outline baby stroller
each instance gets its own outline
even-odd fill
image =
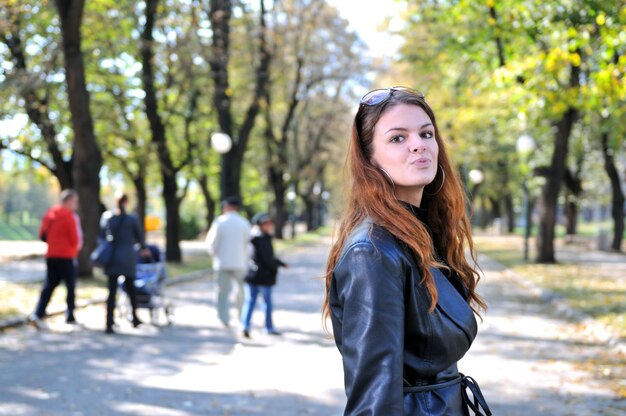
[[[154,245],[146,245],[151,254],[148,258],[137,253],[137,260],[135,284],[135,295],[138,309],[143,308],[149,309],[151,322],[154,326],[159,324],[159,310],[164,315],[167,325],[172,324],[173,318],[173,309],[171,304],[167,302],[163,295],[163,291],[166,278],[166,265],[162,254],[159,248]],[[120,301],[121,311],[127,315],[130,310],[130,299],[124,290],[122,281],[117,284],[121,290]]]

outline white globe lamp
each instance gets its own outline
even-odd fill
[[[232,140],[230,136],[224,133],[218,132],[211,135],[211,146],[216,152],[220,154],[224,154],[230,151],[232,147]]]

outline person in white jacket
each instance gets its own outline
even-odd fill
[[[218,315],[224,326],[228,327],[230,319],[229,308],[229,299],[232,288],[233,282],[237,284],[237,300],[238,316],[240,315],[243,301],[243,285],[249,259],[249,246],[251,227],[250,222],[238,213],[241,206],[241,200],[237,197],[228,197],[222,203],[222,215],[218,216],[212,223],[206,238],[209,253],[213,258],[213,268],[217,275],[218,289],[217,309]]]

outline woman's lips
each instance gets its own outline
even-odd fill
[[[425,167],[429,167],[431,164],[431,160],[427,158],[421,158],[411,162],[411,164],[421,168]]]

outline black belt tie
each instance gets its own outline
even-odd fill
[[[477,382],[472,377],[461,374],[461,381],[463,398],[468,407],[474,412],[476,416],[491,416],[492,412],[489,408]],[[467,391],[469,389],[473,397],[473,401],[471,401]]]

